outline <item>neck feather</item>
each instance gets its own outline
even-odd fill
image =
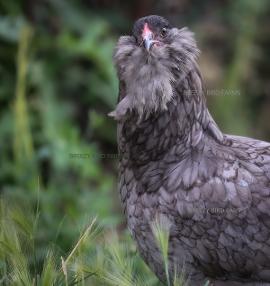
[[[135,112],[124,122],[119,125],[123,145],[119,147],[125,154],[129,154],[131,160],[140,164],[154,160],[159,160],[173,148],[179,148],[179,150],[185,151],[182,156],[189,150],[193,149],[201,150],[208,140],[219,142],[223,142],[223,135],[212,118],[206,106],[206,102],[203,93],[202,84],[200,74],[198,69],[194,68],[185,78],[174,87],[175,93],[173,100],[169,102],[167,109],[160,112],[151,113],[148,117],[143,120],[138,120],[138,116]]]

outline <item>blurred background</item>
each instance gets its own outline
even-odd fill
[[[53,244],[63,256],[72,246],[89,220],[96,216],[103,229],[114,229],[124,238],[125,223],[119,203],[117,188],[117,161],[116,124],[106,115],[115,107],[118,90],[118,84],[112,60],[113,50],[119,35],[130,34],[135,19],[150,14],[159,14],[166,17],[177,27],[188,26],[195,34],[201,52],[200,65],[206,85],[208,106],[223,132],[253,137],[270,142],[270,2],[266,0],[219,0],[160,0],[156,1],[136,0],[125,1],[117,0],[0,0],[0,187],[0,194],[4,205],[19,205],[24,211],[38,213],[38,226],[35,230],[35,261],[37,268],[41,267],[48,248]],[[33,273],[33,257],[29,255],[29,267]],[[0,271],[3,275],[3,264],[0,263]]]

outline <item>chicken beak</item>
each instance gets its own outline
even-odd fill
[[[145,49],[149,52],[152,46],[155,42],[153,39],[153,33],[151,32],[149,32],[145,34],[143,38],[143,42]]]
[[[151,29],[149,28],[148,23],[145,23],[143,29],[142,34],[143,44],[146,50],[149,52],[152,46],[156,41],[154,39],[154,35]]]

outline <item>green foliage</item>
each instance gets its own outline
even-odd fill
[[[232,3],[231,8],[231,21],[233,24],[236,31],[234,43],[233,57],[225,71],[226,72],[224,84],[227,90],[238,91],[238,96],[224,96],[215,101],[216,115],[222,123],[224,130],[229,133],[231,128],[235,134],[252,135],[252,131],[250,122],[251,116],[251,111],[247,99],[249,92],[244,83],[252,69],[252,65],[255,59],[256,51],[259,47],[256,47],[256,34],[259,23],[258,20],[265,12],[265,1],[255,1],[250,0],[246,1],[240,1]],[[237,113],[238,117],[236,121],[234,115]],[[249,97],[254,96],[250,93]]]
[[[110,34],[108,24],[103,20],[95,18],[90,12],[84,12],[81,6],[63,1],[52,1],[46,5],[35,8],[48,19],[48,26],[38,22],[30,24],[19,12],[21,8],[7,5],[2,9],[11,15],[0,17],[0,32],[1,48],[5,53],[1,55],[0,73],[3,84],[0,89],[1,111],[0,129],[1,169],[0,175],[1,195],[6,199],[13,202],[28,202],[30,210],[39,203],[39,225],[36,235],[35,260],[19,260],[21,267],[27,262],[31,267],[43,265],[46,244],[53,244],[61,251],[66,252],[72,242],[79,234],[81,227],[89,217],[98,215],[104,227],[113,227],[121,222],[117,200],[112,200],[112,193],[116,191],[115,160],[111,159],[106,170],[100,154],[104,153],[99,146],[99,137],[95,135],[95,128],[106,128],[106,114],[112,107],[117,95],[117,83],[112,62],[112,54],[114,39]],[[111,136],[107,143],[115,148],[115,126],[110,126]],[[50,24],[54,16],[59,20],[59,31],[54,33]],[[96,106],[101,106],[102,110],[97,110]],[[95,109],[96,117],[91,116]],[[28,276],[25,274],[22,279],[26,280]],[[74,154],[81,154],[86,156],[74,156]],[[46,260],[52,260],[50,254]]]
[[[270,140],[269,124],[265,123],[266,114],[269,109],[268,97],[265,91],[265,76],[268,77],[269,73],[269,53],[265,50],[269,48],[269,33],[265,33],[264,25],[268,26],[267,16],[270,10],[269,2],[265,1],[240,0],[232,2],[227,5],[217,7],[216,10],[221,14],[217,20],[216,18],[217,28],[216,32],[211,18],[205,22],[212,24],[205,32],[212,36],[213,44],[208,37],[207,48],[202,52],[211,51],[211,58],[207,62],[208,67],[203,76],[208,76],[208,72],[213,75],[214,87],[221,92],[214,97],[208,99],[210,110],[218,124],[224,133],[254,137],[259,137],[264,140]],[[262,72],[262,67],[268,67]],[[217,34],[221,31],[220,38]],[[212,88],[207,84],[206,88]],[[211,71],[211,67],[216,68]],[[200,21],[198,25],[202,25]]]

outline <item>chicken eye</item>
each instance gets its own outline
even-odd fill
[[[161,32],[161,36],[164,37],[165,37],[167,33],[167,29],[165,28],[166,27],[162,28]]]

